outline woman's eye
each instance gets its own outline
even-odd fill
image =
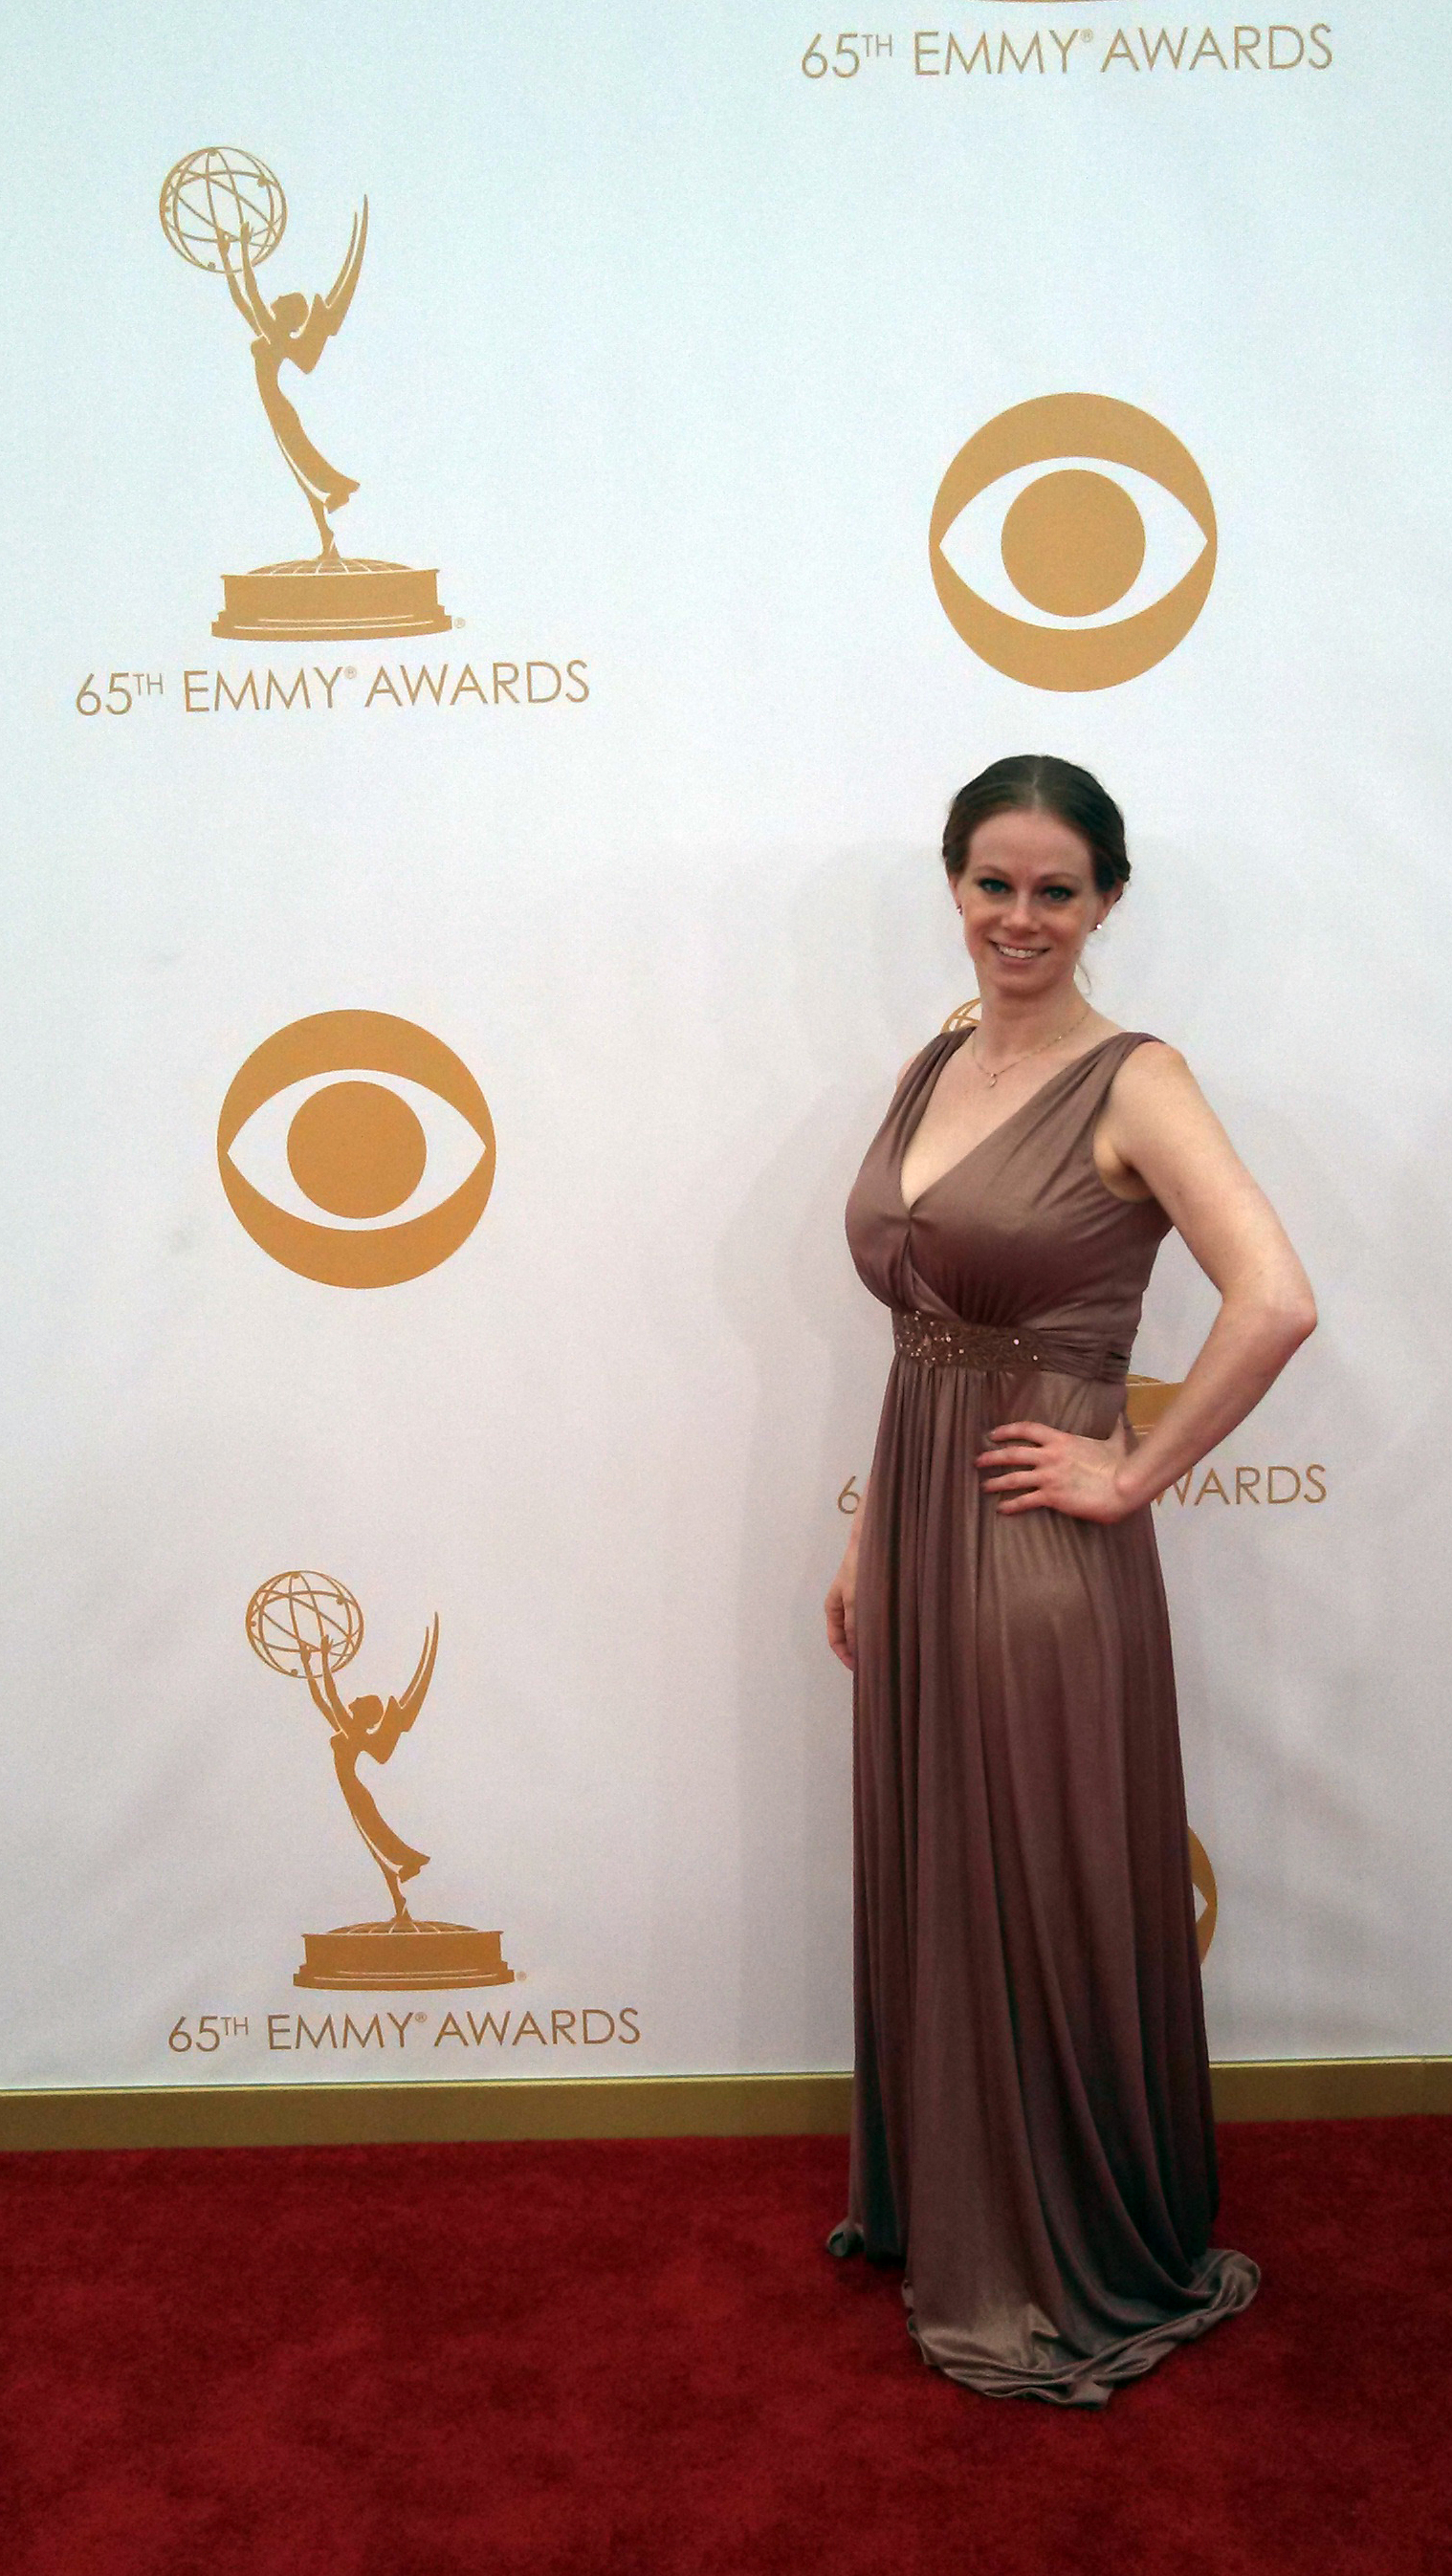
[[[984,877],[974,881],[978,891],[995,899],[1012,894],[1012,889],[1006,880],[989,877]],[[1069,886],[1053,886],[1037,890],[1049,902],[1062,905],[1073,901],[1079,890]]]

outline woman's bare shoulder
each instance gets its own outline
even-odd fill
[[[1171,1042],[1147,1034],[1123,1056],[1110,1087],[1108,1106],[1115,1135],[1141,1145],[1154,1135],[1200,1140],[1220,1126],[1183,1051]]]
[[[1127,1050],[1115,1072],[1113,1089],[1122,1096],[1138,1094],[1145,1097],[1183,1088],[1186,1084],[1198,1088],[1186,1057],[1175,1044],[1152,1034],[1133,1032],[1137,1042]]]
[[[931,1050],[939,1045],[944,1037],[953,1032],[941,1030],[918,1047],[900,1066],[894,1078],[894,1091],[900,1088],[909,1074]]]

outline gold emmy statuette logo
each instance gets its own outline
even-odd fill
[[[942,1026],[941,1034],[974,1028],[977,1024],[981,1006],[979,998],[976,994],[949,1014]]]
[[[293,1976],[297,1986],[354,1990],[412,1991],[510,1983],[514,1974],[501,1957],[502,1934],[451,1923],[417,1920],[410,1914],[402,1885],[426,1867],[429,1856],[411,1847],[387,1824],[356,1771],[361,1756],[383,1765],[415,1721],[432,1680],[438,1644],[438,1619],[432,1619],[415,1672],[401,1697],[360,1696],[345,1703],[335,1678],[355,1657],[364,1633],[363,1611],[347,1587],[325,1574],[300,1570],[281,1573],[262,1585],[247,1606],[248,1641],[273,1672],[305,1680],[314,1705],[330,1726],[335,1772],[351,1817],[384,1877],[393,1908],[391,1918],[304,1936],[305,1963]]]
[[[1202,1904],[1196,1916],[1196,1935],[1199,1960],[1203,1964],[1214,1937],[1218,1910],[1218,1899],[1215,1874],[1206,1851],[1195,1832],[1189,1831],[1192,1885]]]
[[[980,658],[1008,677],[1048,691],[1087,692],[1119,684],[1149,671],[1182,641],[1205,604],[1216,565],[1217,533],[1212,500],[1197,463],[1177,438],[1151,415],[1119,400],[1088,394],[1063,394],[1024,402],[989,420],[953,458],[936,496],[930,526],[930,565],[940,602],[959,636]],[[1167,494],[1201,539],[1192,563],[1163,595],[1112,622],[1039,624],[983,597],[949,562],[942,541],[979,498],[1010,475],[1018,487],[1003,510],[994,578],[1006,576],[1013,596],[1056,621],[1100,619],[1139,584],[1148,542],[1140,502],[1126,485],[1085,461],[1118,466]],[[1043,465],[1058,469],[1024,476],[1024,470]]]
[[[1138,1432],[1147,1431],[1157,1422],[1180,1391],[1180,1382],[1166,1382],[1150,1376],[1130,1372],[1126,1381],[1127,1393],[1125,1411],[1131,1428]]]
[[[225,277],[231,300],[249,330],[258,391],[278,446],[312,513],[321,546],[318,557],[286,561],[223,577],[224,608],[211,630],[221,636],[276,642],[400,637],[440,632],[452,624],[437,598],[437,572],[340,553],[329,519],[359,488],[357,480],[331,464],[312,443],[279,380],[284,362],[309,375],[348,314],[361,269],[368,233],[368,199],[353,217],[349,243],[336,279],[326,296],[282,293],[267,301],[256,273],[279,247],[288,213],[281,183],[257,156],[233,147],[210,147],[188,154],[167,173],[160,195],[160,219],[170,245],[194,267]]]
[[[416,1279],[456,1252],[479,1221],[493,1185],[497,1149],[488,1106],[471,1072],[447,1046],[415,1023],[371,1010],[338,1010],[291,1023],[260,1044],[234,1077],[222,1106],[217,1141],[220,1176],[232,1210],[254,1242],[283,1266],[313,1281],[348,1288],[377,1288]],[[304,1198],[340,1223],[319,1223],[275,1203],[241,1171],[233,1151],[248,1124],[279,1094],[304,1082],[312,1084],[291,1114],[285,1152],[293,1182]],[[417,1110],[394,1081],[420,1086],[458,1115],[480,1148],[471,1170],[441,1202],[390,1225],[379,1224],[418,1193],[432,1150]],[[386,1084],[358,1076],[378,1073],[395,1078]],[[347,1075],[318,1086],[319,1075]]]

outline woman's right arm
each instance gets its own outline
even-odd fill
[[[864,1486],[841,1562],[826,1597],[825,1606],[829,1647],[850,1672],[855,1669],[856,1637],[855,1603],[857,1562],[862,1518],[868,1488]]]

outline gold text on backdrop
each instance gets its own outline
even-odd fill
[[[256,1653],[274,1672],[306,1680],[313,1703],[331,1728],[334,1768],[351,1817],[384,1877],[394,1909],[391,1918],[304,1936],[305,1962],[293,1978],[299,1987],[404,1992],[512,1983],[514,1973],[501,1959],[502,1934],[451,1923],[414,1920],[409,1911],[402,1884],[426,1867],[429,1855],[415,1849],[390,1827],[356,1773],[360,1756],[385,1764],[419,1713],[432,1678],[438,1645],[438,1619],[433,1619],[412,1677],[401,1697],[363,1695],[345,1704],[334,1677],[353,1660],[363,1639],[362,1608],[346,1586],[326,1574],[296,1569],[270,1578],[253,1596],[246,1611],[247,1635]]]
[[[461,1246],[476,1225],[492,1189],[496,1154],[493,1125],[485,1098],[467,1067],[444,1043],[416,1024],[371,1010],[341,1010],[310,1016],[275,1033],[249,1056],[228,1089],[219,1120],[217,1147],[222,1184],[234,1212],[255,1243],[286,1268],[315,1281],[348,1288],[374,1288],[409,1281],[438,1266]],[[393,1085],[358,1079],[363,1072],[380,1072],[430,1091],[467,1121],[482,1148],[471,1171],[441,1203],[386,1227],[376,1224],[415,1195],[431,1150],[415,1108]],[[353,1077],[310,1090],[295,1109],[287,1133],[287,1161],[297,1189],[314,1205],[345,1222],[331,1227],[297,1215],[269,1198],[240,1169],[232,1151],[249,1122],[267,1103],[292,1086],[328,1073]]]
[[[1315,1507],[1328,1499],[1326,1463],[1252,1463],[1226,1459],[1217,1451],[1178,1478],[1156,1498],[1156,1512],[1167,1512],[1172,1505],[1193,1510],[1208,1501],[1236,1507],[1283,1507],[1298,1503]],[[1151,1429],[1179,1393],[1181,1384],[1131,1372],[1126,1380],[1126,1415],[1132,1429],[1139,1433]]]
[[[281,562],[223,578],[225,606],[212,631],[220,635],[278,642],[413,635],[442,631],[452,623],[437,601],[437,574],[378,559],[342,556],[329,520],[359,488],[356,480],[331,464],[313,444],[279,381],[284,362],[309,375],[347,316],[361,271],[368,231],[368,199],[354,219],[342,265],[327,295],[279,294],[269,303],[258,284],[257,271],[279,246],[288,220],[284,193],[275,175],[254,155],[235,147],[207,147],[183,157],[166,176],[160,198],[161,224],[172,247],[193,266],[224,277],[233,303],[252,332],[251,351],[260,399],[280,451],[310,508],[321,543],[317,558]]]
[[[1213,504],[1199,467],[1177,438],[1150,414],[1107,396],[1068,394],[1037,398],[1002,412],[974,434],[948,467],[935,500],[930,523],[930,567],[940,601],[956,632],[982,660],[1013,679],[1047,690],[1082,693],[1120,684],[1151,669],[1183,640],[1205,604],[1216,567],[1217,533]],[[1156,485],[1188,514],[1203,541],[1191,565],[1165,594],[1112,623],[1041,624],[1005,611],[972,587],[948,560],[943,541],[979,495],[1028,467],[1053,464],[1059,470],[1030,477],[1007,503],[999,541],[1000,564],[1016,597],[1057,621],[1098,618],[1136,588],[1145,555],[1146,533],[1139,502],[1121,482],[1088,466],[1086,459],[1117,466]]]

